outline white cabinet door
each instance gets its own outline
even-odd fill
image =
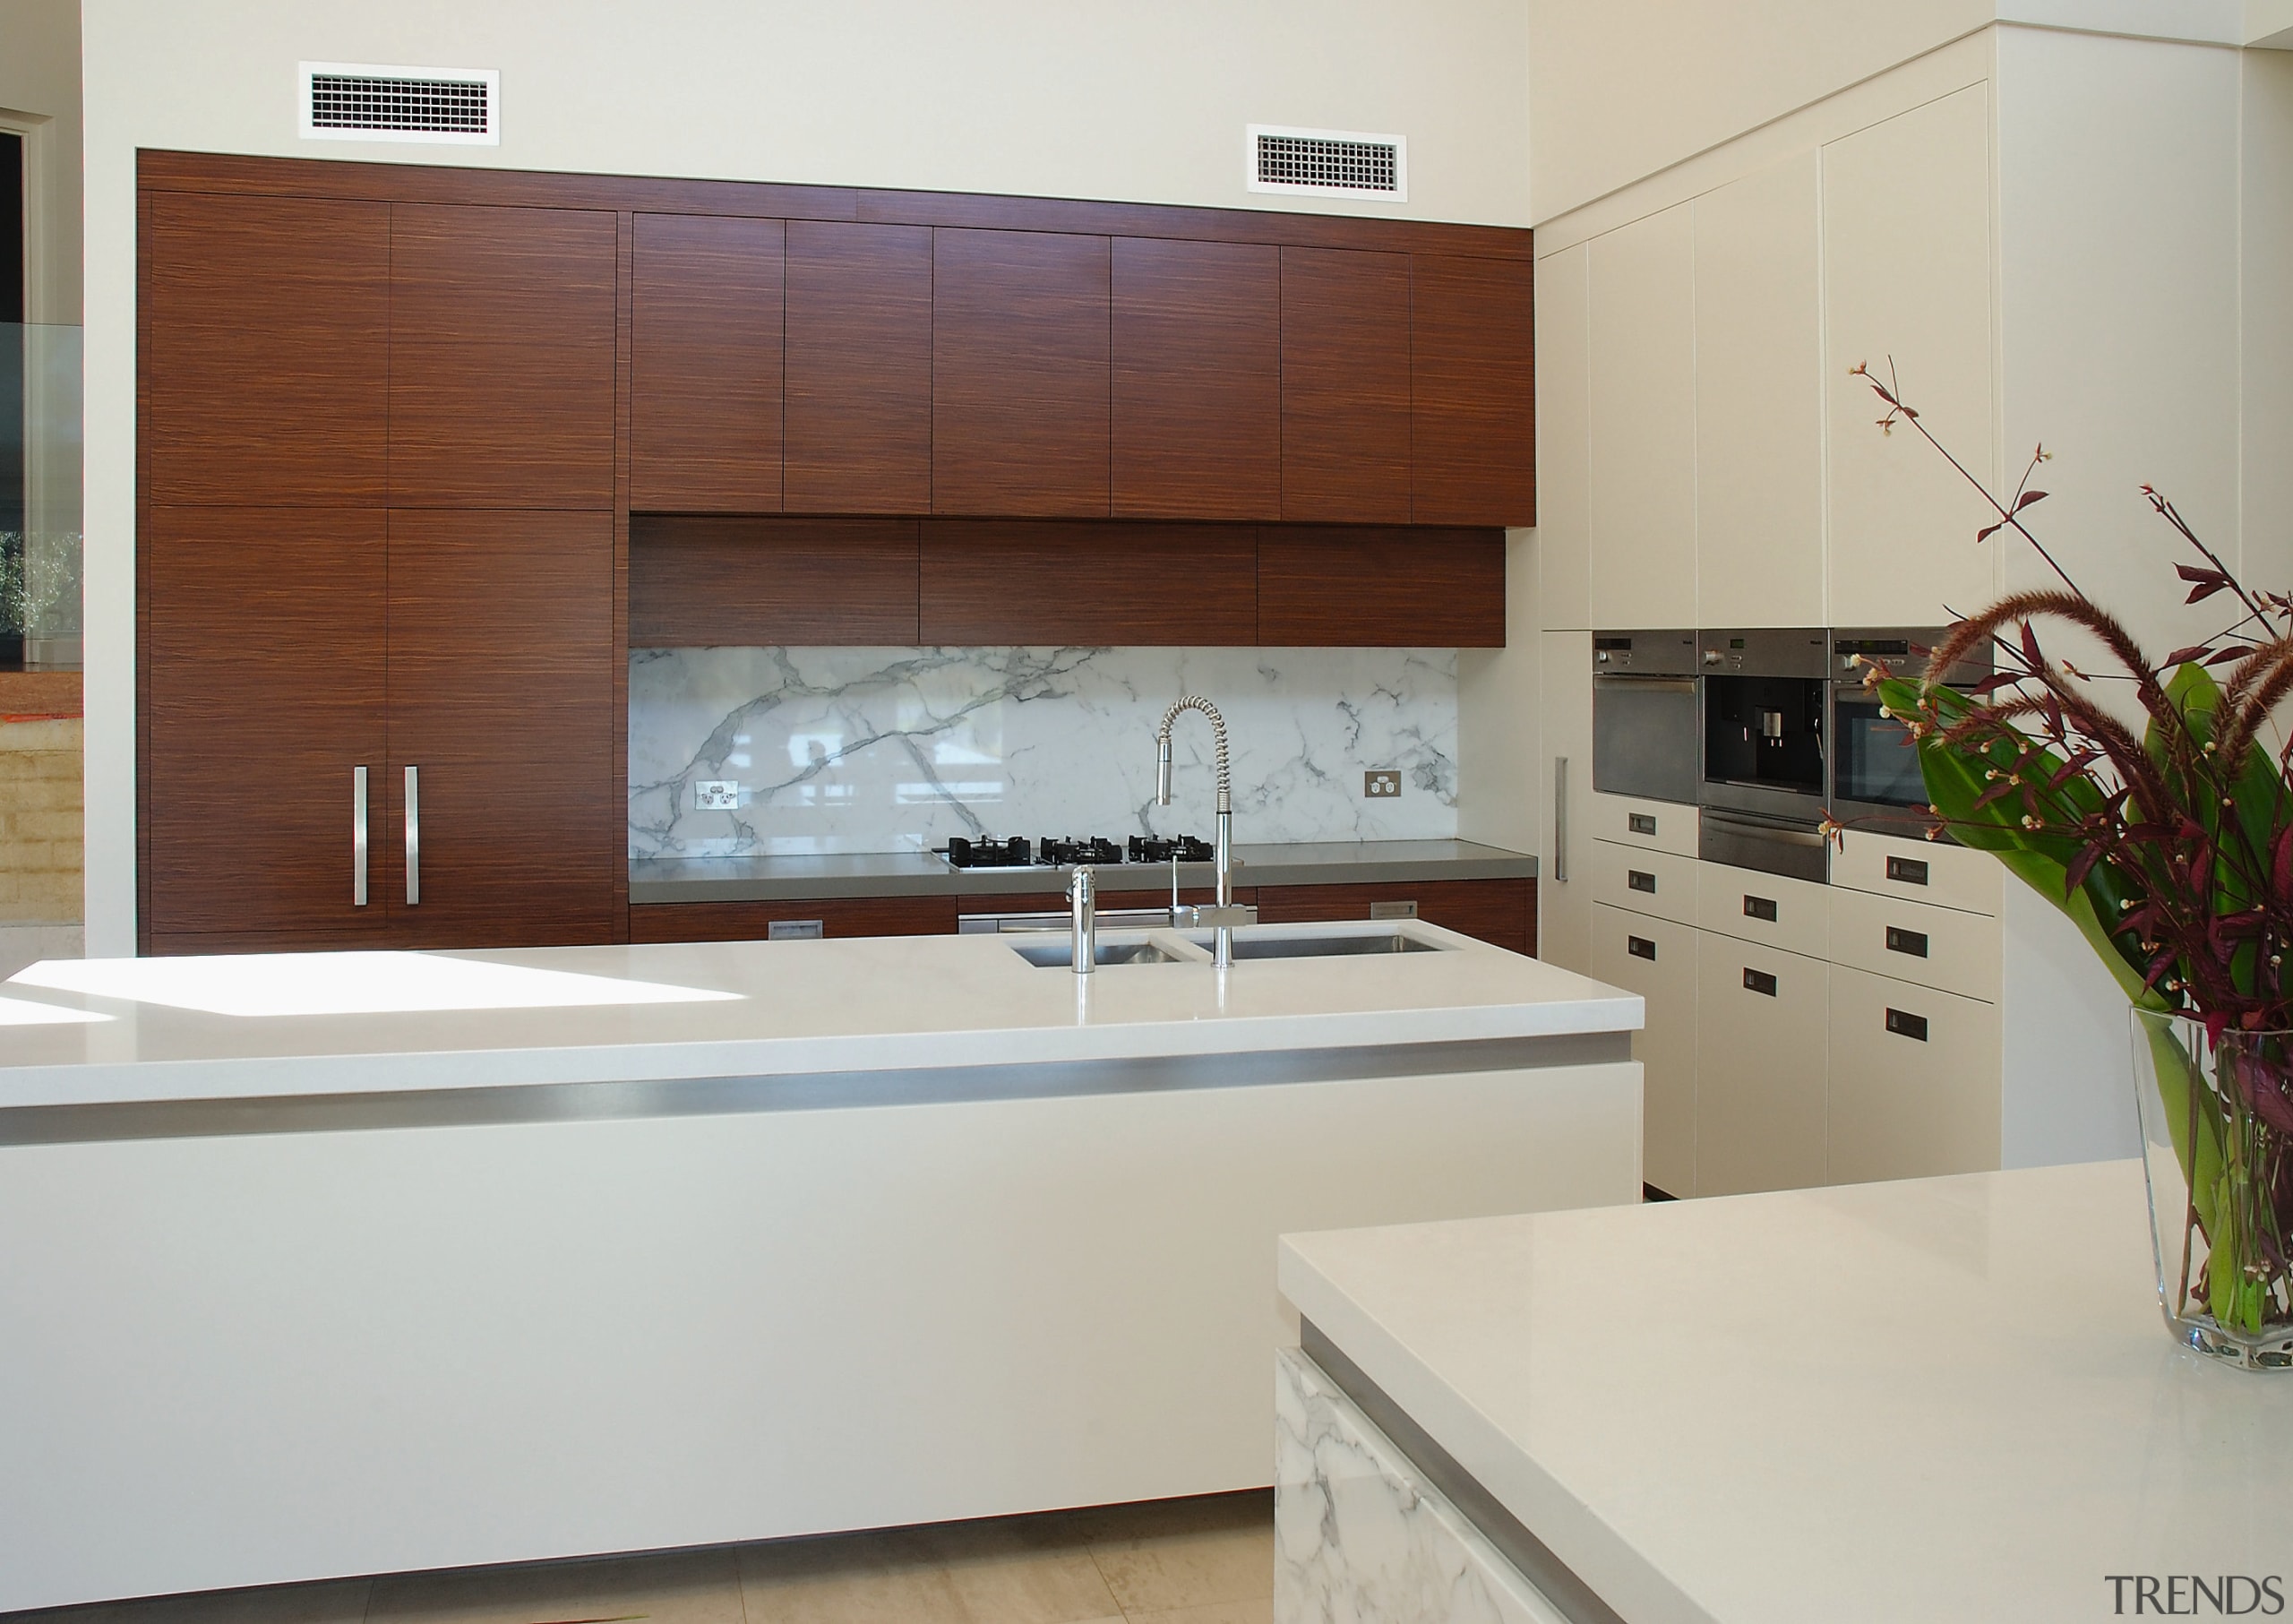
[[[1593,842],[1589,849],[1593,901],[1693,925],[1697,923],[1698,861],[1643,846],[1626,846],[1603,840]]]
[[[1998,1006],[1840,966],[1832,971],[1830,1050],[1833,1057],[1826,1110],[1828,1181],[1842,1183],[1997,1169],[2001,1155],[2001,1054]]]
[[[1904,399],[1920,412],[1924,425],[1986,485],[1994,481],[1989,87],[1973,86],[1831,143],[1822,150],[1831,624],[1842,626],[1934,625],[1987,604],[1993,591],[1993,543],[1975,542],[1990,512],[1981,497],[1908,425],[1884,435],[1876,424],[1885,408],[1850,368],[1860,362],[1884,376],[1892,359]]]
[[[1538,611],[1544,629],[1584,630],[1591,627],[1589,500],[1590,319],[1586,245],[1580,244],[1536,261],[1534,279],[1535,339],[1537,548],[1539,563]]]
[[[1539,958],[1580,973],[1588,971],[1591,940],[1593,802],[1591,760],[1591,638],[1580,631],[1543,633],[1542,640],[1542,747],[1539,762],[1540,809],[1545,826],[1539,874]]]
[[[1683,203],[1595,238],[1589,244],[1590,346],[1589,501],[1592,619],[1595,628],[1693,627],[1696,623],[1695,535],[1696,427],[1693,233],[1690,205]]]
[[[1698,622],[1703,626],[1793,627],[1825,623],[1822,376],[1818,159],[1813,150],[1704,194],[1695,202],[1696,480]]]
[[[1829,966],[1820,961],[1699,931],[1697,943],[1696,1075],[1697,1194],[1707,1195],[1814,1186],[1825,1182]]]
[[[1644,1181],[1671,1196],[1685,1197],[1697,1193],[1696,1158],[1696,939],[1692,927],[1595,904],[1591,974],[1597,979],[1640,994],[1645,1003],[1645,1026],[1633,1037],[1633,1053],[1644,1068]]]
[[[1698,853],[1699,809],[1695,806],[1612,794],[1593,794],[1592,837],[1598,839],[1693,857]]]

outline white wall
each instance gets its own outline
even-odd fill
[[[1357,0],[1178,0],[1151,7],[1035,0],[682,1],[637,7],[605,0],[399,0],[389,5],[325,0],[86,0],[88,359],[88,915],[91,953],[133,950],[133,353],[134,151],[140,148],[1029,193],[1228,207],[1319,207],[1245,191],[1243,125],[1251,121],[1398,133],[1409,140],[1410,202],[1341,205],[1355,212],[1516,226],[1530,220],[1524,0],[1419,0],[1400,29],[1391,7]],[[423,147],[297,140],[295,66],[304,59],[500,69],[503,135],[499,148]]]
[[[2241,56],[2243,138],[2241,177],[2241,559],[2254,582],[2279,589],[2293,589],[2293,52],[2247,51]]]
[[[27,244],[28,317],[31,322],[75,324],[81,320],[81,172],[82,124],[79,0],[0,0],[0,127],[17,129],[27,137],[27,210],[32,235]]]
[[[1460,837],[1520,852],[1538,853],[1544,822],[1540,788],[1541,717],[1539,572],[1533,530],[1514,528],[1507,533],[1506,614],[1507,644],[1503,649],[1459,651],[1456,831]]]

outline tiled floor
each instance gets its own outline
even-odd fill
[[[1273,1560],[1271,1494],[1254,1492],[971,1523],[631,1558],[400,1576],[0,1616],[0,1624],[584,1624],[643,1620],[661,1624],[1271,1624]]]

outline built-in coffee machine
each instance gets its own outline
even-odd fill
[[[1700,786],[1700,856],[1709,860],[1817,881],[1828,880],[1828,851],[1820,829],[1828,788],[1825,715],[1829,637],[1821,630],[1706,631],[1699,634],[1703,725]]]

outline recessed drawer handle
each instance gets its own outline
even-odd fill
[[[1929,863],[1925,860],[1890,856],[1885,859],[1885,876],[1889,881],[1921,886],[1929,885]]]
[[[1772,997],[1778,996],[1778,978],[1773,974],[1747,967],[1742,972],[1742,985],[1747,990]]]
[[[1889,926],[1885,930],[1885,945],[1887,950],[1924,958],[1928,957],[1928,937],[1926,933]]]
[[[1774,900],[1747,894],[1742,898],[1742,910],[1745,916],[1770,923],[1777,922],[1779,915],[1778,903]]]
[[[1924,1043],[1928,1039],[1928,1023],[1927,1018],[1890,1008],[1885,1010],[1885,1027],[1887,1032]]]
[[[820,919],[790,919],[768,922],[767,941],[820,940],[824,938],[824,921]]]
[[[1628,831],[1633,834],[1653,837],[1657,834],[1657,821],[1653,815],[1640,813],[1628,813],[1627,818]]]
[[[1631,955],[1653,963],[1657,958],[1656,943],[1652,940],[1634,935],[1627,935],[1627,951]]]
[[[1657,889],[1656,876],[1652,872],[1636,870],[1627,870],[1627,886],[1633,890],[1653,895]]]

